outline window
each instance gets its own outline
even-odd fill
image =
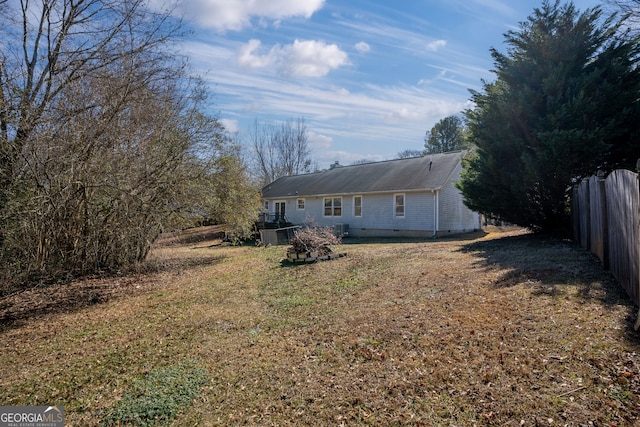
[[[324,198],[324,216],[341,216],[341,206],[342,198]]]
[[[353,213],[354,217],[362,217],[362,196],[354,196],[353,203]]]
[[[269,207],[269,203],[268,201],[264,201],[264,210],[267,211],[268,211]]]
[[[297,209],[300,210],[304,210],[305,208],[305,199],[303,198],[301,199],[297,199]]]
[[[394,194],[395,204],[395,217],[404,217],[405,215],[405,195],[403,194],[396,194],[395,196]]]

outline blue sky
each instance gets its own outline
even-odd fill
[[[377,161],[394,158],[402,150],[423,148],[425,132],[441,119],[470,107],[469,89],[480,90],[482,79],[493,81],[490,47],[504,51],[503,34],[525,20],[542,1],[516,0],[425,0],[419,1],[349,0],[182,0],[179,11],[189,21],[194,34],[183,44],[193,66],[210,84],[216,109],[229,130],[246,136],[248,127],[255,121],[276,123],[290,119],[304,118],[309,132],[309,143],[314,160],[321,169],[336,161],[345,164],[364,159]],[[575,4],[581,11],[602,3],[595,0],[576,0]]]

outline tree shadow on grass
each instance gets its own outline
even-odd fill
[[[571,295],[581,299],[585,302],[594,301],[606,307],[627,306],[627,311],[625,336],[631,343],[640,344],[640,335],[633,330],[637,309],[622,286],[609,271],[604,270],[600,261],[595,255],[571,241],[557,238],[532,234],[525,234],[486,240],[480,240],[466,244],[459,250],[478,255],[477,267],[487,270],[499,269],[505,271],[490,286],[497,288],[506,288],[523,284],[530,287],[532,296],[559,298],[569,298],[568,286],[577,287],[577,294],[574,290]]]
[[[485,231],[480,230],[480,231],[442,236],[436,238],[430,237],[406,237],[402,236],[394,237],[346,237],[342,239],[342,244],[348,245],[353,244],[385,244],[408,243],[442,242],[451,241],[474,241],[489,234]]]
[[[159,248],[163,247],[182,246],[194,244],[201,244],[206,242],[213,243],[220,243],[223,239],[228,228],[220,224],[215,226],[209,226],[199,227],[173,232],[162,234],[154,246]]]
[[[534,288],[533,295],[542,295],[559,296],[564,294],[562,287],[566,285],[578,285],[579,297],[592,300],[596,299],[607,305],[615,305],[625,303],[632,304],[624,290],[612,274],[604,269],[597,257],[569,240],[532,234],[525,234],[486,240],[480,240],[464,245],[460,251],[476,254],[479,258],[477,266],[489,270],[497,268],[505,271],[493,284],[494,288],[508,287],[527,282]]]
[[[75,312],[87,307],[123,297],[151,291],[165,287],[179,277],[181,273],[187,269],[213,265],[222,261],[226,257],[217,254],[198,258],[162,260],[162,261],[151,260],[144,263],[134,272],[123,275],[109,275],[73,280],[63,283],[50,283],[45,285],[32,287],[0,297],[0,332],[19,327],[26,324],[29,320],[52,314]]]

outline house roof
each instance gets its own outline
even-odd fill
[[[331,169],[309,174],[282,177],[263,188],[262,193],[264,198],[350,194],[422,190],[437,190],[444,186],[467,151],[451,152],[424,156],[348,166],[336,166]]]

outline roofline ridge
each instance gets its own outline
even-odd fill
[[[367,165],[376,164],[387,163],[396,161],[400,161],[414,159],[424,158],[427,155],[420,155],[422,156],[417,156],[402,158],[387,159],[383,160],[366,162],[367,163],[361,163],[346,165],[340,165],[340,168],[328,169],[322,171],[330,170],[343,169],[349,167],[363,166]]]

